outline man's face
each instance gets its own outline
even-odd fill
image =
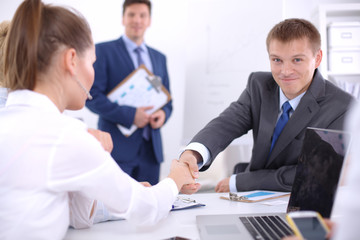
[[[146,30],[150,25],[151,21],[149,9],[147,5],[146,4],[136,3],[137,4],[132,4],[126,7],[123,17],[123,24],[125,28],[125,32],[127,37],[128,37],[133,41],[139,44],[143,41],[144,35]]]
[[[285,95],[288,99],[292,99],[299,95],[307,90],[311,83],[315,69],[320,65],[322,57],[322,51],[320,50],[314,55],[308,39],[304,38],[304,39],[293,40],[285,43],[275,39],[271,40],[269,47],[269,56],[272,74],[276,82],[282,90]]]

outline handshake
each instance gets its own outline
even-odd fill
[[[199,172],[197,163],[202,160],[200,154],[190,150],[186,150],[181,156],[179,160],[173,160],[171,165],[170,172],[168,177],[174,180],[177,186],[179,191],[184,194],[192,194],[196,192],[200,189],[201,185],[195,182],[199,175]],[[105,151],[111,152],[113,147],[112,139],[109,133],[105,132],[95,129],[88,129],[88,132],[92,135],[101,143]],[[146,182],[142,182],[143,185],[147,187],[152,186]]]
[[[201,160],[201,156],[196,152],[190,150],[186,150],[181,156],[179,160],[173,160],[168,177],[174,180],[180,192],[184,194],[192,194],[196,192],[200,189],[201,185],[195,181],[199,176],[199,172],[197,163]]]

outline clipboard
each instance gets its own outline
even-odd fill
[[[116,103],[120,105],[125,105],[135,107],[135,108],[145,106],[152,106],[154,107],[146,112],[149,114],[151,114],[158,110],[170,101],[171,99],[170,93],[168,91],[162,84],[160,76],[156,76],[147,69],[145,65],[141,65],[135,70],[131,73],[112,90],[107,96],[109,100]],[[119,124],[117,126],[124,136],[129,137],[132,133],[136,131],[137,127],[133,124],[129,129]]]
[[[221,199],[233,201],[243,202],[250,203],[259,202],[261,201],[275,199],[283,197],[290,196],[290,192],[285,192],[267,191],[259,190],[257,191],[243,192],[240,196],[235,193],[229,193],[229,197],[221,196],[220,197]]]
[[[178,196],[174,203],[173,203],[171,211],[176,211],[186,209],[201,207],[205,206],[205,204],[199,203],[194,200],[194,199]]]

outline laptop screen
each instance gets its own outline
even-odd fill
[[[347,141],[349,137],[346,133],[339,131],[325,129],[307,128],[301,152],[299,158],[295,177],[289,202],[287,211],[309,210],[318,211],[323,217],[330,218],[332,208],[335,198],[336,190],[338,185],[347,147]]]

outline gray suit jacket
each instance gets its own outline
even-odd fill
[[[238,100],[234,102],[217,117],[208,123],[190,142],[200,142],[210,150],[211,162],[199,171],[203,171],[208,168],[216,156],[222,151],[235,139],[245,134],[252,129],[254,142],[250,164],[245,171],[236,175],[236,186],[238,191],[264,189],[282,191],[291,191],[292,184],[294,179],[297,162],[301,149],[306,127],[313,127],[343,130],[344,119],[353,99],[350,95],[323,78],[318,70],[315,70],[313,81],[286,125],[279,137],[269,157],[269,153],[272,135],[277,121],[279,104],[279,88],[270,72],[258,72],[250,74],[246,89],[242,93]]]

